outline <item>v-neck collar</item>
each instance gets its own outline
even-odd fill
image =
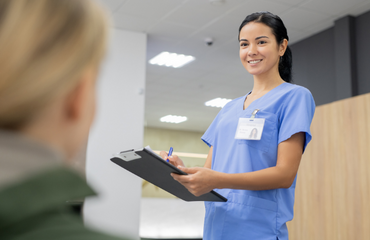
[[[247,108],[245,110],[244,107],[244,103],[246,99],[248,96],[249,95],[250,95],[252,91],[251,91],[242,98],[242,104],[241,108],[238,109],[240,109],[244,112],[249,110],[252,105],[255,105],[255,103],[261,101],[261,99],[263,99],[270,95],[274,92],[279,88],[284,85],[289,84],[286,82],[284,82],[272,89],[262,96],[251,102]]]

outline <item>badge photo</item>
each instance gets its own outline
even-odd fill
[[[265,121],[265,119],[261,118],[252,118],[254,119],[248,118],[239,118],[239,120],[235,136],[235,139],[256,140],[260,140],[262,135],[263,130]]]

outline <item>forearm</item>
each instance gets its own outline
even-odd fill
[[[289,173],[285,169],[278,166],[274,166],[276,167],[272,167],[257,171],[244,173],[230,174],[219,172],[216,174],[215,181],[215,188],[245,189],[246,190],[267,190],[281,188],[289,188],[293,182],[296,174],[296,172]]]
[[[212,158],[213,150],[213,146],[211,146],[207,157],[206,161],[204,165],[205,168],[207,168],[211,169],[212,165]]]
[[[235,189],[258,190],[266,190],[280,188],[289,188],[293,182],[297,173],[299,166],[303,150],[304,138],[304,133],[296,133],[289,139],[279,144],[277,160],[276,166],[252,172],[233,174],[228,174],[219,172],[215,178],[215,188],[228,188]]]
[[[210,169],[212,164],[212,154],[213,146],[211,148],[206,161],[205,167],[201,168],[197,167],[191,168],[180,167],[185,172],[189,175],[183,175],[171,174],[174,178],[182,184],[192,193],[196,196],[201,195],[211,190],[216,188],[220,189],[225,188],[234,189],[257,190],[265,190],[281,188],[289,188],[292,184],[296,176],[302,155],[304,139],[304,133],[296,133],[289,139],[279,144],[276,166],[252,172],[230,174],[217,171]]]

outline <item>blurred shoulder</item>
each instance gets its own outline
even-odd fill
[[[298,85],[290,83],[284,83],[285,85],[285,89],[287,94],[298,95],[308,96],[312,96],[310,90],[305,87]]]

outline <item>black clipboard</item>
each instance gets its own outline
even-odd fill
[[[227,199],[214,191],[202,195],[198,197],[195,196],[191,193],[182,185],[180,183],[173,179],[170,173],[174,173],[184,175],[188,174],[175,167],[171,164],[165,161],[158,155],[145,148],[141,150],[130,150],[121,152],[112,157],[111,161],[138,176],[185,201],[211,201],[226,202]]]

